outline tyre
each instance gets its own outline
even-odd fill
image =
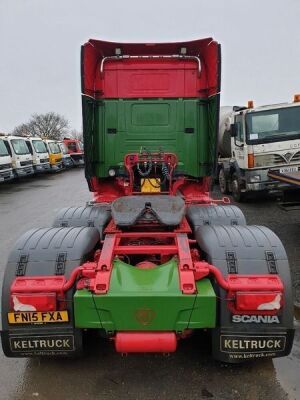
[[[243,202],[246,201],[247,197],[246,193],[242,192],[240,181],[236,173],[235,172],[232,176],[231,181],[231,187],[232,195],[235,201],[239,202]]]
[[[225,173],[223,168],[221,168],[219,172],[218,178],[220,190],[222,194],[228,194],[230,193],[229,188],[228,182],[225,176]]]

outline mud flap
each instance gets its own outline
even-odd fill
[[[2,331],[1,334],[2,346],[4,354],[8,357],[37,357],[41,356],[54,357],[76,357],[82,355],[83,350],[82,341],[82,331],[71,327],[67,329],[56,328],[51,330],[46,328],[33,329],[29,327],[25,329]]]
[[[213,330],[212,341],[213,357],[218,360],[229,363],[238,363],[256,359],[282,357],[288,355],[291,351],[293,343],[294,333],[294,329],[263,328],[249,325],[248,329],[243,329],[243,327],[239,329],[233,328],[220,327]]]
[[[37,322],[31,322],[31,316],[28,321],[28,313],[21,313],[17,322],[9,320],[8,313],[13,312],[10,295],[11,284],[17,276],[64,276],[68,279],[73,269],[91,258],[99,241],[99,232],[94,228],[74,227],[72,228],[44,228],[31,230],[21,236],[10,253],[4,277],[2,292],[2,326],[1,333],[3,352],[10,357],[55,356],[78,356],[82,351],[82,333],[80,329],[76,329],[74,322],[73,300],[74,290],[69,290],[66,296],[64,310],[66,317],[63,321],[44,320]]]
[[[83,207],[67,207],[60,210],[54,220],[52,227],[95,227],[98,231],[100,235],[100,239],[103,240],[103,231],[105,227],[109,221],[111,217],[110,206],[108,205],[98,204],[100,205],[94,205]]]
[[[227,225],[231,226],[240,225],[246,225],[246,220],[244,215],[241,210],[237,207],[232,205],[216,205],[206,206],[192,205],[187,208],[186,215],[195,232],[200,226],[207,225]]]
[[[251,359],[269,357],[271,358],[285,356],[290,353],[294,337],[292,287],[289,266],[286,253],[280,240],[271,230],[262,226],[219,226],[203,226],[197,229],[196,234],[197,241],[208,262],[218,267],[225,277],[229,274],[253,275],[278,274],[284,284],[283,307],[276,316],[264,315],[235,315],[229,310],[226,299],[226,292],[215,283],[214,288],[219,298],[217,313],[217,327],[212,330],[213,356],[219,360],[232,363],[236,363]]]

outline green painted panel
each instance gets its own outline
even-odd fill
[[[170,104],[149,103],[145,108],[145,104],[132,104],[130,112],[131,116],[131,127],[144,127],[149,126],[153,128],[168,126],[170,123]]]
[[[173,260],[165,264],[149,270],[142,270],[124,263],[119,260],[115,260],[111,278],[110,291],[105,295],[93,295],[85,290],[78,290],[74,296],[75,318],[76,327],[94,328],[96,327],[103,328],[107,331],[134,330],[154,331],[158,330],[173,331],[181,331],[187,328],[209,328],[215,326],[216,298],[210,281],[206,279],[197,282],[198,295],[183,295],[179,289],[179,283],[177,262]]]
[[[179,158],[181,171],[188,175],[199,177],[211,175],[213,170],[216,154],[216,135],[218,111],[218,95],[207,99],[124,99],[96,101],[83,95],[83,128],[87,162],[86,175],[91,176],[106,177],[110,166],[118,165],[123,162],[124,156],[129,152],[138,152],[142,146],[152,151],[162,149],[167,152],[175,152]]]
[[[77,290],[74,296],[74,306],[75,326],[79,328],[88,328],[101,329],[102,327],[97,310],[94,303],[92,294],[88,290],[84,289],[82,290]]]

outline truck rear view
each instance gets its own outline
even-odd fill
[[[53,356],[76,355],[82,351],[84,332],[92,328],[114,343],[116,351],[121,353],[142,352],[170,353],[176,350],[178,343],[197,331],[208,330],[212,337],[212,353],[216,359],[229,362],[240,362],[254,358],[283,356],[289,354],[294,336],[291,286],[287,256],[279,238],[265,227],[246,225],[245,217],[238,208],[213,199],[209,196],[209,183],[215,167],[220,85],[220,45],[209,38],[190,42],[157,44],[126,44],[91,40],[82,47],[82,94],[86,178],[95,200],[85,207],[69,207],[60,211],[51,228],[32,230],[21,237],[9,257],[2,293],[2,344],[6,356]]]
[[[194,177],[204,183],[206,177],[212,175],[215,159],[215,143],[217,134],[220,74],[219,47],[211,38],[187,43],[159,44],[118,44],[90,40],[82,49],[82,78],[84,135],[86,156],[86,174],[91,190],[98,192],[97,184],[103,180],[124,176],[124,155],[143,151],[148,154],[154,151],[173,152],[180,161],[175,170],[176,175]],[[125,191],[127,187],[118,185],[118,190]]]

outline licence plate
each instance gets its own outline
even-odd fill
[[[52,323],[69,322],[68,311],[50,311],[48,312],[8,312],[8,322],[11,324],[31,324],[48,323]]]
[[[298,171],[298,167],[297,166],[293,166],[291,167],[286,167],[280,168],[280,173],[287,173],[296,172]]]
[[[160,185],[161,183],[159,178],[145,178],[141,179],[141,192],[146,193],[159,192],[161,191],[161,187]]]

